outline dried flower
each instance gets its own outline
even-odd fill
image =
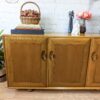
[[[92,15],[89,11],[82,11],[84,12],[79,12],[76,16],[78,17],[76,18],[87,20],[91,19]]]

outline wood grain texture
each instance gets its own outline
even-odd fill
[[[41,38],[39,38],[27,36],[28,37],[18,36],[14,36],[16,37],[12,36],[9,37],[7,36],[4,37],[4,43],[6,44],[4,44],[6,64],[8,80],[8,83],[9,87],[12,86],[16,87],[16,86],[20,87],[22,86],[26,87],[27,85],[27,87],[38,86],[46,86],[47,81],[46,78],[46,61],[43,61],[41,58],[41,54],[42,50],[45,50],[46,52],[46,39],[44,38],[39,37]]]
[[[89,63],[88,66],[89,64],[88,68],[87,75],[87,79],[86,83],[87,81],[86,86],[88,86],[99,87],[100,85],[100,38],[92,38],[91,45],[91,49],[90,47],[91,51],[90,49]],[[93,61],[92,57],[93,53],[95,53],[94,57],[95,57]]]
[[[88,64],[88,59],[90,47],[90,39],[88,38],[81,38],[83,39],[77,38],[50,38],[49,40],[48,51],[48,56],[51,50],[52,51],[53,51],[55,55],[55,58],[51,60],[50,59],[48,60],[49,74],[49,86],[57,87],[58,86],[65,87],[72,86],[70,87],[75,86],[85,86],[85,82],[86,72]]]
[[[5,64],[7,73],[8,86],[11,88],[22,89],[84,89],[88,90],[93,89],[100,90],[100,37],[96,36],[80,36],[76,37],[68,36],[57,36],[29,35],[5,35],[3,36],[4,44]],[[44,55],[44,57],[41,56],[42,52],[43,51],[47,52],[47,58],[46,60]]]

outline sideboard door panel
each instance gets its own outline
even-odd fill
[[[53,38],[49,39],[48,52],[49,59],[48,60],[48,77],[49,77],[48,81],[48,85],[53,87],[64,87],[73,86],[71,87],[78,86],[85,86],[86,77],[86,73],[88,64],[88,60],[90,47],[90,39],[88,38],[78,38],[74,37],[76,38]]]
[[[31,87],[46,86],[47,81],[46,80],[46,59],[44,60],[42,60],[41,56],[42,52],[46,52],[46,38],[41,37],[23,36],[5,36],[4,39],[5,58],[7,71],[8,82],[8,86],[11,87]]]
[[[89,63],[89,65],[87,73],[87,84],[85,85],[90,86],[96,87],[94,86],[100,87],[100,38],[93,38],[91,42],[91,46],[90,50],[91,48],[90,52]]]

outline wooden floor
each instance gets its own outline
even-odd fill
[[[25,90],[18,90],[12,89],[8,89],[6,85],[6,82],[2,83],[0,83],[0,100],[100,100],[100,91],[88,91],[84,90],[86,91],[82,91],[76,90],[78,91],[73,90],[75,91],[69,90],[58,90],[54,91],[48,90],[36,90],[32,92],[29,92]]]

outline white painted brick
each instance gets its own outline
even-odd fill
[[[100,2],[99,0],[94,2],[93,4],[92,2],[90,6],[90,0],[35,0],[33,1],[36,2],[38,4],[41,10],[41,25],[45,30],[45,32],[58,32],[65,33],[66,35],[68,28],[68,20],[69,18],[68,13],[70,10],[74,10],[76,14],[79,11],[86,10],[90,9],[90,10],[93,14],[93,18],[89,21],[86,22],[87,28],[87,32],[90,33],[100,33],[100,6]],[[20,23],[20,18],[19,20],[20,12],[20,8],[23,3],[28,1],[30,1],[28,0],[19,0],[19,2],[15,4],[9,4],[4,1],[6,0],[2,0],[1,2],[0,0],[0,29],[5,29],[5,32],[10,33],[10,30]],[[31,2],[33,0],[30,0]]]

